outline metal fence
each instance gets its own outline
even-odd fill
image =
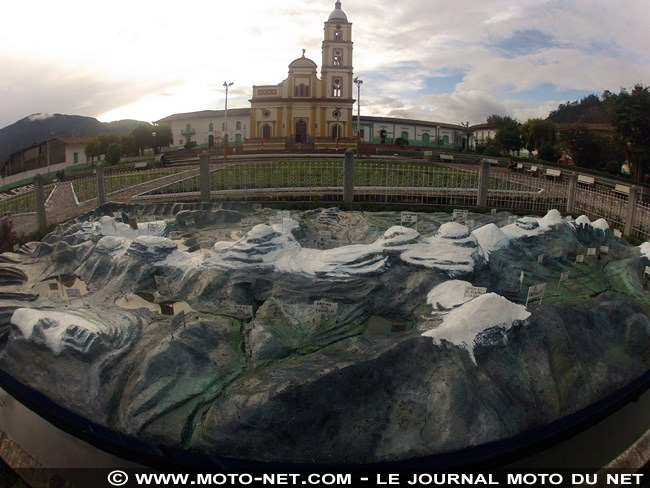
[[[564,175],[557,177],[510,172],[484,164],[478,170],[438,165],[427,162],[407,162],[396,160],[358,160],[354,165],[353,202],[394,205],[415,205],[475,207],[482,201],[485,207],[506,210],[519,210],[543,213],[553,208],[576,216],[584,214],[592,220],[605,218],[611,227],[624,231],[626,235],[645,240],[650,239],[650,205],[637,196],[637,190],[631,186],[629,196],[599,181],[585,185],[577,183],[577,175]],[[197,166],[156,168],[103,175],[104,197],[112,201],[131,202],[213,200],[249,200],[256,201],[339,202],[344,201],[345,165],[343,160],[312,159],[261,161],[228,161],[210,165],[207,158],[201,172]],[[100,196],[99,175],[73,181],[71,188],[77,199],[77,208],[69,209],[48,208],[48,222],[59,222],[95,207]],[[17,206],[26,211],[34,211],[35,201],[33,194],[11,197]],[[51,193],[51,187],[46,189],[47,194]]]

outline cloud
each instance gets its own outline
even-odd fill
[[[41,120],[45,120],[53,117],[55,115],[48,113],[38,113],[30,116],[29,115],[29,120],[32,121]]]

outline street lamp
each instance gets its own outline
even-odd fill
[[[156,147],[156,133],[154,130],[152,133],[153,144],[154,158],[155,161]]]
[[[339,119],[340,121],[341,111],[341,107],[335,107],[336,127],[336,148],[338,152],[339,146],[340,130]]]
[[[441,126],[437,126],[436,131],[437,137],[436,135],[437,143],[437,149],[439,153],[440,151],[440,134]]]
[[[357,103],[358,107],[357,122],[357,156],[361,157],[360,156],[361,138],[361,128],[360,105],[360,95],[361,85],[363,84],[363,80],[362,80],[357,77],[355,77],[353,82],[357,85],[358,91]]]
[[[228,133],[227,113],[228,107],[228,91],[229,87],[233,85],[233,82],[228,83],[227,81],[224,81],[223,85],[225,88],[225,101],[224,124],[224,159],[227,159],[227,155]]]

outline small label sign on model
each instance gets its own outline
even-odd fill
[[[607,246],[601,246],[600,250],[602,254],[609,254],[609,247]]]
[[[254,314],[253,311],[253,307],[250,305],[238,304],[234,304],[232,307],[234,313],[238,318],[243,319],[248,319],[253,318]]]
[[[464,293],[464,299],[473,299],[478,297],[487,293],[487,288],[483,287],[466,286]]]
[[[581,255],[577,255],[575,261],[576,264],[583,263],[584,261],[584,255],[580,254]]]
[[[314,313],[327,316],[336,316],[338,309],[338,304],[333,302],[329,302],[324,300],[320,300],[313,303],[313,309]]]
[[[528,307],[529,302],[535,301],[535,300],[539,299],[541,305],[544,295],[546,284],[547,283],[540,284],[529,287],[528,292],[526,304],[525,306]]]
[[[166,278],[161,276],[155,275],[154,278],[156,285],[156,286],[158,290],[161,295],[169,295],[172,293],[171,292],[168,281]]]
[[[543,265],[544,263],[544,254],[540,254],[538,257],[537,262],[539,265]]]
[[[467,218],[469,211],[465,209],[454,209],[452,215],[452,217],[453,221],[464,224],[467,219]]]
[[[587,256],[596,256],[597,252],[597,248],[588,248],[587,251]]]
[[[563,283],[567,284],[569,277],[569,273],[568,271],[566,272],[561,273],[558,285],[559,286]]]
[[[515,224],[518,218],[517,216],[509,216],[508,219],[508,225]]]
[[[616,229],[614,231],[614,236],[619,239],[622,237],[622,232],[620,230]]]
[[[403,227],[406,224],[415,224],[415,228],[417,229],[418,218],[418,214],[417,213],[404,211],[405,212],[401,212],[401,220],[400,222]]]
[[[189,228],[191,228],[195,227],[196,223],[194,218],[190,218],[185,220],[185,226]]]

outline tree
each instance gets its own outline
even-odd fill
[[[122,154],[122,146],[117,143],[113,143],[109,145],[109,146],[106,152],[106,161],[110,164],[115,164],[119,162],[121,158]]]
[[[121,143],[124,155],[139,155],[139,150],[135,143],[135,139],[133,135],[129,135],[121,137]]]
[[[405,146],[409,145],[409,143],[408,139],[407,139],[400,137],[395,140],[395,144],[401,148],[402,150]]]
[[[568,102],[559,105],[558,109],[552,111],[549,115],[548,120],[558,123],[608,123],[609,119],[608,108],[611,104],[609,97],[612,94],[608,91],[604,91],[602,101],[597,95],[591,94],[578,101]]]
[[[94,138],[86,144],[85,151],[86,158],[90,158],[91,164],[94,163],[94,157],[100,157],[102,153],[101,154],[101,149],[98,139]]]
[[[156,135],[153,139],[153,143],[154,153],[158,154],[160,147],[169,147],[173,142],[173,134],[170,127],[167,125],[157,125],[153,127]]]
[[[503,152],[503,147],[501,143],[494,139],[488,139],[486,141],[483,153],[486,156],[501,156]]]
[[[120,136],[115,134],[102,134],[97,137],[97,141],[99,145],[100,154],[106,155],[108,151],[108,147],[112,144],[120,144],[121,140]]]
[[[643,181],[650,155],[650,88],[638,84],[629,92],[623,88],[619,94],[611,94],[607,97],[612,103],[610,114],[612,123],[615,128],[617,136],[626,148],[633,178],[638,181]]]
[[[549,142],[545,142],[538,148],[538,157],[543,160],[553,162],[557,161],[558,157],[558,153],[553,145]]]
[[[517,120],[509,116],[502,116],[497,114],[493,114],[487,117],[487,124],[494,126],[499,130],[505,127],[511,126],[520,126]]]
[[[152,134],[153,130],[152,126],[143,124],[141,124],[132,130],[132,135],[134,138],[134,143],[138,150],[140,155],[144,155],[144,150],[147,148],[153,147],[153,138]]]
[[[556,141],[556,136],[557,128],[554,122],[537,118],[529,119],[521,127],[522,142],[528,151],[540,150],[541,146],[548,145],[553,146]]]
[[[622,147],[609,137],[601,136],[594,133],[585,127],[581,126],[575,126],[565,132],[563,138],[563,142],[570,153],[573,160],[577,166],[599,170],[603,170],[609,161],[613,160],[622,160],[624,157]]]

